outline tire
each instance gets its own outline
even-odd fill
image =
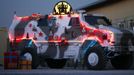
[[[39,63],[39,59],[37,53],[38,52],[34,49],[30,48],[24,48],[21,53],[21,55],[20,53],[21,57],[25,57],[25,54],[31,54],[32,60],[31,59],[32,63],[32,69],[36,69],[38,67]],[[26,60],[27,60],[27,59],[26,58]]]
[[[58,68],[59,69],[64,67],[66,63],[66,59],[48,59],[46,60],[48,67],[53,68]]]
[[[134,46],[134,38],[133,40],[134,36],[133,33],[129,32],[131,31],[126,30],[122,30],[123,34],[120,40],[120,44],[119,44],[121,47],[122,54],[125,54],[130,51],[130,50],[129,46],[130,46],[129,44],[130,44],[131,41],[131,45],[132,46]],[[132,50],[133,50],[133,49],[132,48]]]
[[[115,57],[111,59],[111,63],[114,68],[119,69],[127,69],[131,67],[129,66],[131,66],[133,62],[133,58],[132,54],[122,54],[124,55],[120,55]]]
[[[134,36],[133,34],[131,38],[132,44],[134,47],[134,38],[133,40]]]
[[[99,70],[104,69],[106,64],[106,60],[104,55],[104,51],[102,47],[101,47],[95,46],[97,47],[94,47],[90,49],[89,50],[86,54],[85,57],[85,63],[88,69]]]

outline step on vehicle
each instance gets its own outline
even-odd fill
[[[111,23],[107,17],[101,15],[93,14],[84,14],[83,11],[73,11],[71,5],[65,1],[60,1],[54,6],[53,13],[47,15],[37,14],[33,14],[30,16],[19,17],[15,15],[12,23],[9,29],[9,37],[11,45],[12,50],[19,50],[20,52],[20,56],[24,56],[26,60],[28,60],[32,61],[32,67],[33,69],[37,68],[40,63],[44,67],[46,62],[50,68],[63,68],[68,60],[73,59],[75,63],[76,62],[84,62],[84,63],[88,69],[104,69],[106,64],[108,60],[110,60],[112,65],[117,69],[128,69],[132,64],[133,59],[132,57],[132,53],[134,49],[134,36],[133,32],[113,27]]]

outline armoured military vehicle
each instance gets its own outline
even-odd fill
[[[50,15],[33,14],[30,16],[19,17],[15,15],[12,23],[9,29],[9,37],[11,44],[12,51],[13,50],[19,50],[20,52],[20,56],[25,56],[27,61],[28,60],[32,61],[32,68],[37,68],[39,64],[39,63],[43,65],[46,62],[49,67],[52,68],[63,68],[65,65],[67,60],[72,59],[76,62],[84,62],[84,63],[88,69],[104,69],[105,66],[108,60],[110,60],[112,65],[119,70],[120,68],[125,69],[129,68],[132,64],[132,59],[133,61],[132,55],[134,43],[134,36],[132,32],[128,30],[125,30],[113,27],[111,23],[107,17],[101,15],[91,14],[86,14],[82,12],[84,11],[73,11],[71,5],[68,3],[64,1],[59,1],[54,7],[53,13],[49,14]]]

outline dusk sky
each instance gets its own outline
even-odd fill
[[[62,1],[60,0],[0,0],[0,27],[9,27],[12,21],[14,13],[14,11],[16,11],[18,16],[25,16],[33,14],[31,13],[36,13],[47,14],[51,13],[53,10],[54,5],[59,1]],[[65,0],[68,2],[72,5],[73,9],[77,9],[87,5],[94,2],[99,1],[97,0]]]

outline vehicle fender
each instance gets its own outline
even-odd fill
[[[83,43],[82,48],[83,54],[85,55],[87,51],[92,50],[90,49],[96,46],[101,44],[98,43],[98,41],[94,40],[87,40]]]

